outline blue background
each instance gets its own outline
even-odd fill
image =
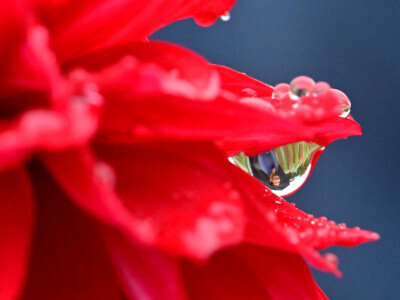
[[[282,82],[287,82],[299,75],[307,75],[318,81],[324,81],[346,93],[352,102],[352,115],[363,127],[364,135],[334,142],[323,154],[310,179],[300,191],[287,199],[302,209],[317,216],[323,215],[338,222],[345,222],[349,227],[358,226],[381,233],[381,241],[352,248],[330,248],[340,259],[340,268],[344,274],[343,279],[336,279],[333,275],[314,270],[315,279],[330,299],[398,299],[400,272],[400,248],[399,227],[400,205],[398,184],[400,165],[399,117],[400,113],[400,1],[347,1],[343,0],[327,1],[295,1],[239,0],[231,13],[231,20],[227,22],[220,21],[208,28],[199,27],[191,20],[178,22],[156,33],[153,38],[172,41],[185,46],[201,54],[213,63],[229,66],[272,85]]]

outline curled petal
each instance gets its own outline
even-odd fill
[[[51,29],[51,34],[54,48],[60,61],[64,62],[78,56],[113,45],[131,41],[141,41],[159,28],[177,20],[194,16],[198,22],[204,25],[210,25],[221,15],[233,6],[235,0],[202,1],[196,0],[186,1],[180,0],[171,2],[171,1],[160,0],[148,2],[138,1],[119,0],[115,1],[93,0],[81,2],[72,0],[60,1],[36,0],[37,7],[42,22]]]
[[[337,224],[332,221],[328,221],[325,217],[317,218],[311,215],[307,214],[296,208],[294,204],[290,204],[270,191],[266,189],[264,185],[236,167],[234,171],[236,173],[243,187],[248,189],[249,202],[246,202],[248,210],[249,222],[246,234],[246,240],[254,244],[263,245],[301,254],[307,259],[309,263],[322,270],[331,272],[340,278],[341,274],[337,269],[337,263],[328,257],[321,255],[316,251],[327,247],[339,245],[346,246],[355,246],[359,244],[379,239],[379,235],[373,232],[362,230],[358,228],[348,228],[343,224]]]
[[[99,110],[96,103],[92,104],[89,102],[78,100],[72,101],[71,106],[66,108],[66,111],[60,112],[42,109],[32,110],[25,113],[16,121],[5,123],[0,131],[0,169],[13,166],[23,160],[30,155],[32,151],[39,150],[59,150],[71,147],[75,147],[87,143],[97,130],[97,123],[99,115]]]
[[[66,90],[56,61],[54,55],[48,48],[48,41],[47,30],[42,26],[31,25],[26,30],[26,34],[25,38],[9,59],[7,67],[3,69],[4,77],[0,77],[0,88],[2,92],[0,96],[0,117],[9,119],[14,118],[21,114],[28,109],[56,107],[62,105],[65,99],[64,95]]]
[[[32,190],[28,177],[24,169],[17,169],[0,173],[0,228],[1,232],[0,237],[0,299],[9,300],[17,298],[25,282],[29,262],[29,253],[30,253],[34,219],[34,210]]]
[[[313,280],[312,276],[306,264],[300,255],[269,248],[264,248],[246,244],[243,244],[237,247],[227,249],[220,252],[215,255],[203,266],[197,266],[187,263],[183,265],[183,269],[191,299],[295,299],[327,299],[326,297]]]
[[[160,247],[166,250],[196,259],[204,259],[220,248],[237,243],[241,240],[244,227],[244,219],[241,194],[232,184],[231,176],[227,171],[229,164],[224,156],[212,145],[208,143],[180,143],[157,141],[158,142],[133,145],[117,145],[98,143],[95,148],[99,157],[115,169],[117,179],[116,190],[130,212],[139,223],[137,226],[143,231],[147,242]]]
[[[102,162],[96,160],[91,152],[85,148],[76,149],[54,153],[50,152],[41,155],[41,159],[49,171],[63,188],[72,200],[76,202],[78,206],[98,219],[130,233],[134,236],[140,236],[137,229],[139,225],[130,215],[113,190],[115,182],[113,170],[107,165]]]

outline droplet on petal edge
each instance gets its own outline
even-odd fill
[[[345,118],[349,118],[351,104],[349,99],[343,92],[331,88],[329,84],[325,82],[319,82],[315,83],[314,80],[306,76],[298,76],[292,80],[290,84],[282,83],[276,85],[270,98],[265,98],[266,101],[273,105],[277,113],[284,117],[289,117],[300,120],[306,123],[317,123],[338,116]]]
[[[249,97],[257,97],[257,92],[254,90],[249,88],[245,88],[241,90],[241,93],[244,95],[242,96]]]
[[[277,195],[283,197],[291,195],[300,189],[304,184],[308,178],[315,162],[315,155],[323,151],[323,147],[313,142],[298,142],[279,147],[259,155],[248,157],[242,153],[232,157],[230,161],[257,179],[261,182]]]
[[[341,91],[336,89],[332,89],[335,93],[336,94],[343,111],[343,113],[339,116],[345,118],[349,116],[351,109],[351,103],[349,99],[346,94]]]
[[[230,12],[229,11],[225,12],[222,16],[221,14],[220,18],[223,22],[224,21],[229,21],[231,17]]]
[[[300,97],[308,95],[310,91],[314,86],[315,84],[314,80],[309,77],[305,76],[298,76],[291,81],[289,87],[290,85],[290,90],[289,95],[292,100],[296,100],[300,99]]]

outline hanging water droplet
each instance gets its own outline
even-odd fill
[[[342,112],[343,111],[339,116],[345,118],[349,116],[351,109],[351,103],[349,99],[346,94],[341,91],[336,89],[332,89],[332,91],[334,91],[337,97],[338,101],[342,108]]]
[[[279,147],[256,156],[248,157],[242,153],[235,156],[231,157],[231,161],[236,165],[266,185],[274,193],[282,197],[290,195],[297,191],[305,182],[309,176],[313,165],[315,162],[314,156],[321,151],[323,147],[312,142],[299,142]]]
[[[231,17],[230,14],[230,12],[228,11],[226,12],[220,16],[220,19],[223,21],[229,21]]]
[[[295,78],[290,82],[290,91],[289,95],[292,100],[297,100],[301,98],[299,97],[306,96],[314,86],[315,84],[314,80],[309,77],[305,76],[299,76]]]

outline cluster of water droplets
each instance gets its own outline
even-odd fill
[[[341,117],[345,118],[349,117],[351,105],[349,98],[342,92],[336,89],[332,89],[328,83],[324,82],[316,82],[308,76],[300,76],[293,79],[289,84],[283,83],[276,85],[271,97],[271,102],[276,108],[278,112],[285,116],[289,115],[293,117],[297,117],[306,122],[319,122],[325,119],[339,115]]]

